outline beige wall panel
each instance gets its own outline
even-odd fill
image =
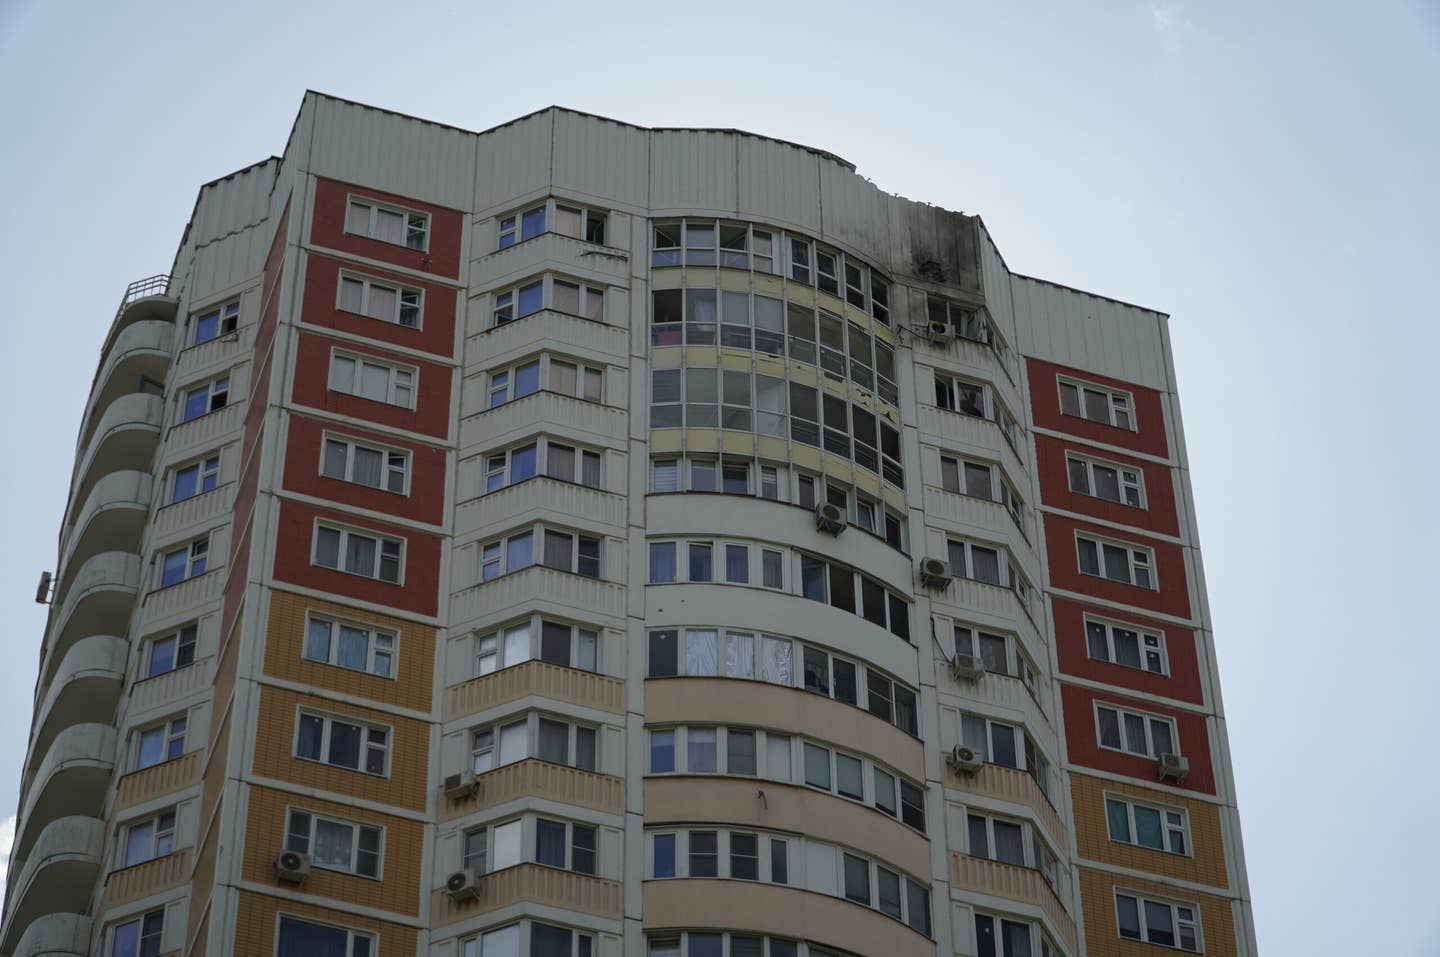
[[[589,196],[604,198],[605,202],[640,208],[647,204],[649,136],[647,131],[605,119],[558,110],[554,114],[553,182],[557,189],[570,190]]]
[[[238,892],[238,907],[234,921],[234,939],[226,953],[237,955],[268,955],[274,952],[280,913],[306,920],[375,934],[377,939],[371,952],[391,957],[414,957],[417,951],[416,932],[412,927],[360,915],[354,912],[328,909],[295,900],[292,892],[282,897],[247,890]]]
[[[891,957],[935,957],[935,942],[877,911],[834,897],[791,888],[740,881],[690,880],[645,881],[643,926],[647,932],[671,928],[732,928],[815,941],[853,953]]]
[[[1203,952],[1210,957],[1234,957],[1237,953],[1233,911],[1226,899],[1083,867],[1079,871],[1087,957],[1150,957],[1158,952],[1171,953],[1170,948],[1119,938],[1114,896],[1116,888],[1152,895],[1159,898],[1199,905]]]
[[[645,719],[648,724],[719,723],[775,729],[840,744],[868,755],[918,781],[924,781],[924,752],[920,742],[892,725],[856,707],[809,692],[758,681],[718,678],[649,679],[645,686]],[[912,872],[921,873],[926,868],[911,868]]]
[[[314,132],[307,162],[310,173],[461,210],[470,208],[474,178],[475,141],[472,134],[415,119],[333,99],[314,98]]]
[[[1011,278],[1015,313],[1019,328],[1018,347],[1022,353],[1161,390],[1167,389],[1162,323],[1158,313],[1038,280],[1017,276]]]
[[[802,148],[754,137],[744,137],[738,143],[739,181],[738,207],[743,217],[775,221],[814,235],[821,232],[819,164],[834,162]]]
[[[657,130],[650,133],[650,178],[649,205],[659,216],[668,211],[710,213],[733,216],[737,205],[735,138],[728,133],[697,130]]]
[[[1096,778],[1071,772],[1070,779],[1078,854],[1082,858],[1122,867],[1152,872],[1182,880],[1224,888],[1228,882],[1219,805],[1124,783]],[[1188,819],[1191,856],[1179,855],[1109,840],[1105,804],[1105,792],[1118,796],[1128,796],[1156,806],[1184,808]]]

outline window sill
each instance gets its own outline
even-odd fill
[[[185,665],[176,667],[156,674],[144,676],[136,679],[132,688],[137,687],[148,682],[163,678],[194,667],[199,661],[193,661]]]

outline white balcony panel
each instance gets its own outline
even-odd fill
[[[214,658],[206,658],[184,667],[136,682],[131,688],[126,720],[130,724],[142,723],[150,717],[171,709],[178,702],[207,691],[211,686],[211,672]]]
[[[208,571],[204,574],[170,586],[152,591],[144,598],[143,622],[156,621],[186,611],[198,612],[221,597],[225,578],[224,566]],[[220,561],[224,558],[212,537],[211,548],[216,550],[212,555],[213,560]]]
[[[601,445],[625,441],[626,435],[624,410],[546,391],[542,391],[462,419],[460,435],[462,454],[493,449],[542,431],[573,439],[584,444]]]
[[[77,724],[111,722],[125,678],[130,647],[125,639],[106,635],[95,635],[78,640],[65,654],[36,713],[27,768],[33,771],[33,765],[47,752],[60,730]]]
[[[107,474],[95,483],[67,531],[61,546],[62,563],[56,593],[66,590],[68,575],[97,553],[109,551],[133,552],[138,550],[150,506],[153,489],[151,473],[127,470]]]
[[[512,613],[527,612],[541,606],[568,610],[568,614],[580,620],[594,621],[597,616],[611,620],[595,622],[616,627],[626,614],[626,589],[622,585],[588,578],[540,566],[533,566],[484,583],[458,591],[452,596],[450,620],[462,631],[462,624],[482,618],[492,620]]]
[[[606,526],[612,534],[623,534],[626,522],[627,501],[623,496],[541,476],[531,479],[461,503],[456,510],[455,536],[457,544],[472,536],[484,537],[544,518],[566,526],[592,529],[598,524]]]
[[[599,322],[549,310],[542,311],[496,328],[490,328],[488,310],[484,317],[483,325],[466,339],[466,368],[492,368],[545,350],[578,358],[600,357],[618,364],[627,363],[628,333],[624,326]],[[464,414],[480,411],[484,404],[467,405]]]
[[[21,936],[11,957],[89,957],[92,920],[85,915],[70,913],[49,913],[32,921]]]
[[[233,483],[226,483],[209,492],[197,495],[176,503],[164,505],[156,511],[152,525],[152,544],[173,540],[174,536],[212,526],[219,517],[229,515],[232,509]]]
[[[106,353],[95,378],[86,411],[85,426],[78,437],[78,444],[82,446],[88,441],[99,414],[121,395],[144,391],[142,376],[160,384],[165,381],[174,346],[175,327],[173,322],[159,319],[147,319],[136,322],[122,330]]]
[[[103,724],[79,724],[66,728],[57,734],[33,777],[22,783],[22,803],[16,831],[13,859],[25,859],[39,834],[51,821],[70,816],[94,816],[101,811],[116,760],[117,734],[114,727]]]
[[[488,290],[524,280],[537,273],[549,270],[575,278],[600,284],[629,285],[629,260],[614,250],[558,233],[546,232],[534,238],[484,256],[471,264],[471,289]],[[472,335],[490,324],[486,316],[481,326],[468,329]]]
[[[105,826],[103,821],[89,816],[68,816],[53,821],[40,833],[17,876],[10,897],[3,942],[4,951],[11,952],[24,930],[36,919],[55,912],[70,913],[86,909],[99,873],[103,856]]]
[[[167,461],[175,461],[187,457],[204,448],[218,444],[220,439],[236,433],[244,422],[245,404],[232,391],[231,403],[222,409],[173,426],[167,435],[165,452]]]
[[[992,421],[974,416],[950,412],[926,403],[935,401],[930,397],[917,404],[917,418],[921,441],[950,451],[967,452],[991,460],[998,460],[1006,471],[1021,488],[1028,487],[1028,470],[1004,438],[999,426]],[[1017,425],[1016,442],[1024,441],[1023,431]]]

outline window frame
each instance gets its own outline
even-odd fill
[[[549,233],[564,236],[594,245],[606,246],[610,229],[610,210],[563,198],[551,196],[537,203],[532,202],[496,217],[496,252],[516,246]],[[558,213],[561,208],[579,214],[580,228],[578,235],[558,229],[559,221]],[[524,233],[524,216],[538,211],[542,214],[541,228],[528,236]],[[601,225],[601,235],[599,239],[592,238],[591,228],[592,218],[598,218]]]
[[[347,193],[343,229],[345,233],[424,253],[430,252],[432,216],[426,212],[371,198],[353,192]],[[381,210],[403,216],[406,242],[396,243],[378,237],[374,226]],[[350,229],[352,206],[368,206],[367,231],[363,233]],[[411,232],[419,228],[422,238],[419,245],[411,245],[410,240]],[[419,219],[418,228],[412,219]]]
[[[567,726],[567,763],[558,765],[595,774],[604,774],[603,734],[604,726],[569,717],[536,710],[528,710],[467,727],[465,731],[470,757],[469,768],[478,775],[489,773],[512,764],[527,760],[541,761],[550,764],[559,764],[540,756],[540,721],[546,721]],[[503,732],[521,725],[524,727],[524,749],[522,754],[497,764],[503,756]],[[579,765],[581,732],[590,732],[593,746],[593,768]],[[481,755],[491,755],[488,767],[481,768]],[[482,747],[480,737],[489,734],[489,745]]]
[[[213,491],[218,488],[222,461],[221,452],[217,450],[213,455],[207,455],[170,468],[165,505],[177,504]],[[179,496],[181,475],[193,470],[195,474],[194,491],[184,496]]]
[[[1102,795],[1106,807],[1107,837],[1112,842],[1168,854],[1179,857],[1194,858],[1194,851],[1188,810],[1182,806],[1166,805],[1120,792],[1104,791]],[[1140,830],[1136,818],[1136,808],[1155,812],[1159,821],[1161,846],[1157,847],[1141,842],[1138,838]],[[1109,811],[1111,804],[1121,805],[1125,809],[1128,838],[1123,840],[1115,835],[1111,823]],[[1175,850],[1176,834],[1181,850]],[[1179,821],[1171,821],[1172,816]]]
[[[145,955],[148,942],[154,941],[154,952],[159,953],[164,939],[166,907],[162,905],[115,924],[108,928],[106,936],[108,941],[107,954],[113,957],[117,952],[117,941],[122,931],[131,926],[136,926],[135,951],[136,955]],[[158,925],[152,930],[152,920]]]
[[[412,411],[416,409],[420,372],[419,367],[395,362],[358,352],[332,347],[327,372],[327,391],[388,405]],[[386,397],[381,399],[374,398],[359,391],[360,374],[366,365],[381,370],[386,374]],[[352,389],[348,390],[336,387],[336,363],[339,359],[350,362],[356,366],[352,372]],[[402,390],[409,393],[405,401],[396,401]],[[408,384],[401,381],[403,375],[409,375]]]
[[[1057,394],[1061,414],[1131,432],[1138,432],[1134,392],[1101,385],[1061,373],[1057,375]],[[1086,415],[1086,390],[1104,396],[1107,416],[1103,421]],[[1066,388],[1076,391],[1076,411],[1067,410]],[[1127,422],[1116,421],[1123,415]]]
[[[230,405],[231,375],[228,369],[224,374],[193,383],[177,391],[177,425],[185,424],[223,410]],[[191,413],[191,404],[203,394],[204,410]]]
[[[474,677],[482,677],[530,661],[539,661],[585,673],[603,674],[602,653],[604,628],[537,612],[518,619],[508,619],[497,624],[471,630],[470,640],[473,644]],[[569,661],[575,662],[584,660],[585,635],[591,635],[593,642],[594,668],[587,668],[577,664],[561,664],[543,656],[546,625],[569,629]],[[525,655],[511,662],[508,652],[513,648],[508,639],[512,632],[518,632],[523,627],[525,631]],[[481,662],[487,658],[495,659],[495,665],[487,670]],[[493,641],[493,650],[487,650],[486,641]]]
[[[1105,459],[1067,449],[1065,453],[1066,465],[1067,487],[1071,493],[1095,498],[1099,500],[1143,511],[1148,511],[1148,500],[1146,496],[1143,468]],[[1095,474],[1097,468],[1115,471],[1118,497],[1113,499],[1099,494]],[[1073,467],[1077,465],[1085,470],[1086,487],[1080,490],[1075,487]],[[1128,501],[1125,493],[1132,489],[1135,493],[1135,502]],[[1133,480],[1126,480],[1126,474],[1133,474]]]
[[[177,836],[178,808],[173,806],[161,811],[152,812],[123,824],[116,836],[115,869],[123,869],[137,866],[176,853],[175,843]],[[149,848],[146,856],[136,860],[130,859],[131,841],[140,828],[149,828],[149,835],[146,839]]]
[[[541,392],[547,392],[596,404],[604,404],[604,380],[607,366],[594,364],[592,360],[577,359],[548,352],[541,352],[485,371],[485,407],[481,411],[488,411]],[[551,365],[558,363],[576,369],[576,388],[574,392],[561,391],[554,387]],[[517,373],[532,366],[536,367],[534,388],[521,395],[516,395]],[[597,379],[600,387],[593,392],[588,386]],[[497,401],[497,395],[504,397]]]
[[[1148,628],[1097,616],[1087,612],[1083,614],[1082,619],[1087,657],[1090,661],[1098,661],[1149,674],[1168,678],[1171,674],[1166,637],[1163,629]],[[1117,630],[1133,633],[1136,637],[1136,645],[1139,664],[1131,665],[1121,661],[1118,652]],[[1091,631],[1092,626],[1103,629],[1107,653],[1107,658],[1095,657]],[[1159,670],[1148,667],[1146,661],[1149,654],[1154,654],[1159,665]]]
[[[356,941],[361,940],[367,941],[361,957],[378,957],[378,937],[374,934],[357,930],[334,923],[299,916],[280,910],[276,914],[276,921],[273,953],[279,953],[285,921],[333,930],[346,934],[345,947],[345,957],[356,957]]]
[[[489,323],[484,331],[493,331],[545,311],[606,325],[607,311],[606,307],[607,289],[604,285],[547,271],[489,291]],[[557,303],[555,289],[556,283],[577,288],[577,312],[561,309]],[[539,286],[539,304],[531,309],[524,303],[524,296]],[[592,310],[589,304],[598,297],[598,309]]]
[[[321,435],[318,474],[322,477],[409,498],[413,458],[411,450],[396,446],[390,446],[359,439],[329,430],[324,430]],[[382,458],[381,472],[382,480],[380,485],[372,485],[354,479],[356,456],[358,449],[379,454]],[[327,473],[329,447],[332,443],[344,446],[344,474],[339,476]],[[400,477],[400,489],[390,488],[390,480],[397,472]],[[399,465],[391,461],[397,456],[402,460]]]
[[[194,664],[198,647],[198,621],[184,624],[173,630],[149,637],[144,640],[140,662],[140,672],[136,680],[141,681],[160,676]],[[175,643],[171,666],[159,671],[155,670],[155,647],[172,641]]]
[[[209,560],[210,533],[157,553],[156,564],[157,590],[173,587],[203,575],[210,571]],[[182,573],[179,578],[169,579],[167,573],[171,560],[178,555],[183,563]]]
[[[237,333],[241,299],[238,297],[219,304],[192,312],[189,322],[189,346],[193,347]],[[215,332],[202,338],[202,325],[212,318],[215,322]]]
[[[391,280],[378,278],[352,269],[344,268],[338,270],[335,311],[383,322],[403,328],[421,331],[424,327],[425,303],[425,291],[422,287]],[[373,287],[379,287],[393,292],[395,298],[393,314],[382,315],[370,310]],[[360,287],[360,300],[357,308],[351,309],[346,304],[345,288],[347,282],[359,283]],[[413,322],[405,322],[407,310],[413,310]]]
[[[189,734],[189,715],[188,711],[136,728],[131,732],[130,742],[133,753],[127,762],[132,772],[139,771],[179,759],[187,753],[186,747]],[[159,731],[161,746],[160,755],[157,760],[142,765],[143,745],[146,736]]]
[[[296,719],[291,753],[294,759],[356,772],[374,777],[390,778],[395,728],[391,725],[382,725],[359,718],[320,711],[296,705],[295,709]],[[358,728],[358,743],[357,766],[353,767],[331,762],[324,756],[330,754],[333,737],[333,726],[338,723]],[[320,735],[317,745],[322,757],[312,758],[301,754],[300,745],[302,722],[307,717],[322,722]],[[383,772],[368,771],[368,760],[372,750],[379,750],[382,758]],[[372,739],[372,734],[377,731],[382,732],[384,740],[377,745]]]
[[[1153,946],[1162,947],[1189,953],[1204,953],[1204,941],[1201,909],[1198,904],[1160,897],[1115,885],[1112,898],[1118,938],[1125,940],[1132,940]],[[1168,908],[1175,943],[1168,944],[1150,940],[1146,905]],[[1134,901],[1136,906],[1138,938],[1123,933],[1120,910],[1121,897]],[[1194,948],[1185,947],[1180,944],[1182,923],[1191,927],[1195,944]],[[1182,922],[1179,916],[1179,910],[1189,910],[1192,918]]]
[[[398,680],[400,632],[364,622],[309,609],[306,615],[301,651],[302,660],[390,680]],[[366,668],[356,669],[340,663],[340,635],[343,628],[364,632],[366,644]],[[310,655],[310,636],[315,625],[328,626],[327,657],[323,660]],[[389,659],[388,673],[376,669],[376,662],[383,656]]]
[[[1179,741],[1178,721],[1172,716],[1143,711],[1111,702],[1094,699],[1093,709],[1097,746],[1105,750],[1143,759],[1158,760],[1162,754],[1156,747],[1153,723],[1157,722],[1168,727],[1172,751],[1164,752],[1179,755],[1184,754]],[[1142,719],[1146,746],[1144,752],[1137,751],[1129,747],[1129,723],[1125,720],[1126,716]],[[1120,743],[1118,747],[1105,743],[1101,715],[1102,711],[1114,712]]]
[[[406,560],[408,539],[389,537],[386,533],[371,529],[348,526],[317,517],[314,521],[310,559],[311,566],[401,587],[405,586]],[[373,574],[367,574],[344,567],[349,541],[353,537],[373,540],[374,546]],[[323,530],[338,534],[335,567],[320,562],[320,537]],[[386,545],[394,545],[394,558],[397,570],[396,578],[392,580],[381,575],[387,555]]]
[[[384,881],[385,838],[387,829],[383,826],[309,810],[295,805],[287,805],[284,820],[284,834],[283,845],[285,849],[309,855],[312,866],[321,869],[380,882]],[[321,822],[350,829],[351,833],[349,853],[350,867],[344,868],[321,862],[314,850],[317,843],[317,833]],[[375,834],[375,874],[366,874],[360,868],[361,842],[362,834],[367,831]],[[301,815],[308,819],[304,848],[296,847],[293,840],[297,835],[295,824],[297,815]]]
[[[1074,534],[1076,543],[1077,571],[1082,575],[1156,592],[1160,590],[1155,552],[1153,548],[1124,540],[1104,537],[1095,533],[1077,528]],[[1123,550],[1126,554],[1127,579],[1114,578],[1107,574],[1108,565],[1105,559],[1106,547]],[[1091,547],[1095,561],[1095,571],[1087,571],[1085,553],[1087,544]],[[1139,581],[1142,571],[1149,581],[1143,584]]]

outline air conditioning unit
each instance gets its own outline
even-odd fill
[[[983,756],[972,747],[961,744],[954,747],[948,757],[947,762],[956,773],[965,774],[973,774],[979,771],[985,763]]]
[[[280,880],[291,883],[302,884],[308,879],[311,865],[310,855],[296,851],[286,850],[279,853],[275,861],[275,870]]]
[[[474,794],[478,786],[477,776],[473,770],[468,770],[449,775],[445,778],[443,784],[446,797],[452,799],[460,799]]]
[[[950,324],[938,321],[929,321],[920,327],[919,331],[920,337],[937,346],[944,346],[950,344],[954,338],[954,329]]]
[[[948,587],[953,577],[952,568],[948,561],[935,558],[923,558],[920,564],[919,574],[922,585],[927,588],[940,590]]]
[[[979,656],[962,654],[957,654],[952,662],[952,675],[956,680],[975,681],[982,677],[986,672],[983,661]]]
[[[452,901],[458,902],[466,900],[479,900],[481,874],[474,869],[464,869],[451,873],[447,878],[445,884],[445,891]]]
[[[1177,781],[1183,781],[1188,774],[1189,768],[1188,758],[1182,755],[1166,753],[1160,755],[1157,761],[1157,772],[1161,779],[1173,778]]]
[[[845,528],[847,524],[847,517],[844,511],[839,506],[828,502],[822,502],[816,506],[814,512],[816,529],[834,535],[839,535]]]

